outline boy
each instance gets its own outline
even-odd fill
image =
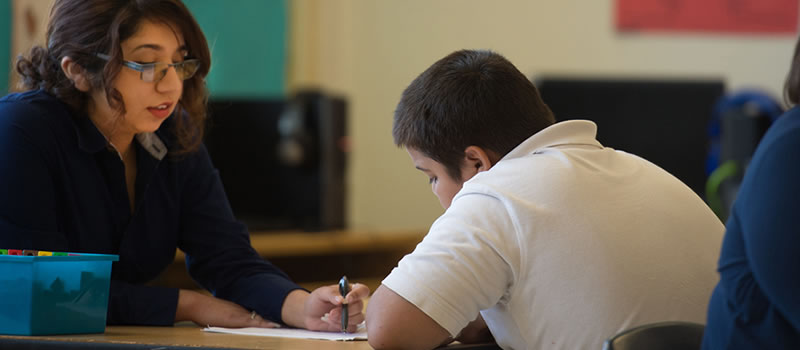
[[[596,139],[596,124],[583,120],[554,123],[554,116],[541,99],[535,86],[505,58],[493,52],[464,50],[441,59],[416,78],[404,92],[395,112],[393,134],[396,145],[405,147],[415,166],[429,177],[433,191],[446,210],[414,252],[404,257],[371,298],[367,311],[369,342],[375,348],[433,348],[454,338],[467,342],[495,339],[502,348],[599,349],[605,339],[625,329],[648,323],[673,319],[704,323],[707,301],[716,280],[715,267],[724,226],[692,190],[664,170],[639,157],[602,146]]]

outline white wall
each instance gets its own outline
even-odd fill
[[[488,48],[503,54],[528,76],[550,73],[639,75],[678,77],[722,77],[730,90],[745,87],[763,88],[779,97],[796,40],[793,36],[774,37],[750,35],[617,34],[613,26],[613,0],[510,1],[456,0],[336,0],[292,0],[292,19],[290,89],[306,86],[317,86],[346,95],[350,103],[350,132],[353,138],[349,180],[349,221],[352,227],[379,229],[425,229],[443,211],[427,186],[427,178],[413,168],[407,154],[393,145],[391,135],[392,113],[402,91],[415,77],[436,60],[453,51],[464,48]]]

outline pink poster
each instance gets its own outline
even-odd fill
[[[718,33],[744,33],[794,35],[797,31],[798,21],[798,0],[616,0],[616,26],[618,31],[635,32],[639,31],[654,32],[695,32]]]

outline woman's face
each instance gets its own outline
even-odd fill
[[[182,94],[183,82],[178,76],[174,67],[168,68],[165,76],[157,82],[145,82],[140,77],[141,73],[128,67],[122,66],[112,86],[122,95],[126,113],[117,120],[114,111],[108,104],[105,94],[102,90],[93,92],[89,115],[106,135],[110,137],[109,132],[116,137],[131,137],[137,133],[156,131],[165,119],[172,114]],[[120,44],[124,60],[142,64],[161,62],[172,63],[183,61],[187,53],[182,35],[166,23],[144,20],[135,34]]]

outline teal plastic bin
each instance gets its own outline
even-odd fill
[[[88,254],[81,253],[73,256],[20,256],[0,255],[0,334],[13,335],[38,335],[92,333],[104,333],[105,327],[112,262],[118,260],[118,255]]]

